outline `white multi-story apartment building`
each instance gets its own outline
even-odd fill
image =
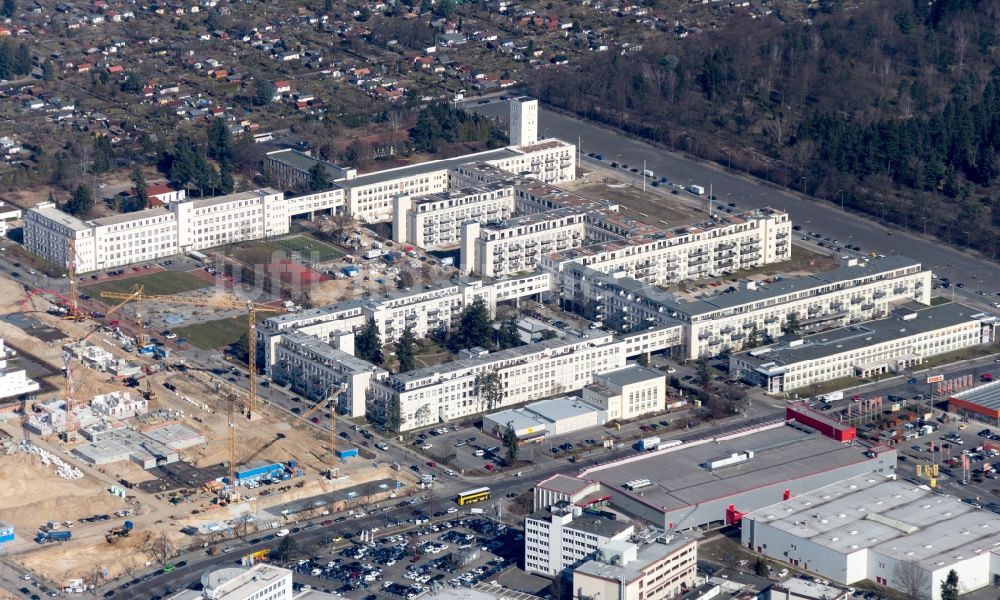
[[[399,196],[395,197],[393,223],[393,240],[402,244],[407,243],[426,249],[436,249],[456,246],[460,243],[462,223],[467,220],[483,223],[510,218],[515,206],[513,187],[499,183],[489,183],[475,186],[448,189],[444,192],[415,197]]]
[[[626,366],[626,343],[604,332],[593,333],[579,337],[555,339],[389,376],[379,381],[373,381],[368,414],[377,420],[382,419],[391,399],[398,399],[403,423],[401,429],[405,431],[478,414],[488,409],[500,408],[579,389],[592,382],[594,374]],[[497,406],[487,407],[475,393],[476,376],[490,372],[497,372],[503,396]]]
[[[598,319],[621,331],[630,331],[654,321],[666,325],[681,323],[684,334],[681,355],[685,360],[717,355],[725,351],[739,351],[754,334],[760,339],[780,337],[783,327],[796,326],[802,332],[817,331],[879,318],[889,314],[890,303],[913,301],[930,305],[931,272],[923,270],[919,262],[899,256],[891,256],[871,263],[848,260],[839,268],[810,276],[780,280],[767,285],[747,283],[742,290],[694,299],[682,298],[627,277],[621,278],[601,273],[581,264],[567,264],[555,283],[560,286],[562,299],[567,302],[585,303]]]
[[[585,245],[577,248],[547,254],[541,258],[542,267],[560,272],[568,262],[577,262],[599,271],[660,286],[687,280],[704,278],[787,260],[791,257],[790,235],[792,224],[785,212],[764,208],[737,215],[724,215],[698,223]]]
[[[305,153],[292,149],[286,149],[269,152],[264,156],[263,170],[272,184],[286,190],[294,190],[308,185],[312,178],[311,170],[318,164],[325,170],[328,179],[332,182],[352,179],[358,175],[356,169],[339,167],[327,161],[315,158]]]
[[[800,339],[733,354],[730,358],[730,373],[775,393],[804,388],[812,384],[847,377],[869,378],[888,372],[898,372],[918,366],[925,358],[993,342],[998,321],[997,317],[957,303],[915,309],[899,306],[893,316],[804,337]]]
[[[579,246],[585,239],[588,227],[588,211],[575,208],[561,208],[543,213],[529,214],[494,223],[483,225],[476,221],[467,221],[462,224],[462,241],[460,262],[462,270],[467,273],[471,271],[485,277],[500,277],[527,271],[535,271],[543,254],[567,250]]]
[[[666,377],[663,373],[637,365],[632,365],[610,372],[595,374],[593,383],[583,388],[583,399],[606,410],[608,421],[633,419],[645,415],[664,411],[666,404]]]
[[[16,357],[16,353],[6,347],[3,338],[0,338],[0,398],[7,398],[35,392],[39,390],[40,386],[38,382],[27,377],[25,369],[8,369],[8,360]]]
[[[525,518],[525,570],[529,573],[560,577],[564,570],[579,567],[614,541],[627,541],[634,533],[634,525],[625,518],[619,519],[600,518],[589,515],[584,516],[581,508],[568,502],[559,502],[536,512]]]
[[[478,280],[439,283],[412,290],[401,290],[389,293],[387,297],[351,301],[295,313],[275,316],[265,320],[257,329],[257,337],[267,370],[277,361],[275,350],[280,338],[293,329],[328,342],[334,334],[354,331],[370,318],[374,319],[384,343],[389,343],[398,339],[406,328],[411,328],[416,337],[420,338],[444,328],[450,328],[463,309],[477,298],[482,298],[492,315],[498,302],[516,301],[522,298],[539,297],[550,290],[549,275],[536,273],[517,278],[509,278],[488,283]]]
[[[287,233],[289,229],[289,208],[282,193],[269,188],[211,198],[185,198],[160,207],[85,221],[62,212],[51,202],[41,203],[25,212],[24,245],[32,252],[56,264],[67,265],[70,241],[74,246],[75,268],[78,274],[143,262],[194,250],[213,247],[239,241],[258,239]]]
[[[338,410],[352,417],[361,417],[365,415],[365,397],[372,377],[384,377],[385,371],[353,355],[353,334],[347,333],[334,337],[339,347],[333,346],[312,335],[294,330],[280,336],[275,349],[276,358],[270,371],[272,379],[279,385],[289,385],[294,392],[319,401],[339,394],[337,406]]]

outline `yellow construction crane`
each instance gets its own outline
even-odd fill
[[[261,312],[284,312],[284,308],[260,304],[233,296],[219,296],[203,297],[172,295],[147,295],[143,293],[142,286],[138,286],[131,293],[111,292],[102,292],[100,297],[128,301],[131,297],[137,302],[157,302],[169,304],[207,307],[228,310],[246,310],[248,314],[248,363],[249,385],[248,418],[257,411],[256,329],[256,313]],[[137,339],[142,341],[142,328],[140,315],[139,320],[139,330]]]
[[[143,291],[143,286],[137,284],[129,294],[129,296],[107,311],[104,315],[104,319],[108,319],[115,313],[128,303],[133,301],[137,301],[141,296]],[[102,324],[98,323],[96,327],[83,337],[82,340],[85,340],[101,328]],[[141,330],[141,316],[138,324]]]
[[[309,417],[318,410],[324,407],[330,408],[330,448],[331,452],[335,452],[336,448],[336,404],[339,397],[345,387],[338,385],[328,387],[326,397],[318,401],[300,416],[300,421],[305,424]]]
[[[69,282],[69,314],[74,316],[79,315],[78,302],[78,296],[76,274],[75,265],[76,261],[75,252],[75,241],[69,240],[67,246],[67,275]]]

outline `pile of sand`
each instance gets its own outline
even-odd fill
[[[0,511],[5,521],[11,522],[27,537],[44,522],[51,520],[75,520],[98,513],[112,513],[127,507],[124,500],[109,493],[101,483],[86,475],[82,479],[68,480],[60,478],[56,473],[54,467],[42,465],[37,456],[20,453],[0,457]]]

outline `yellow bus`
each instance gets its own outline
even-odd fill
[[[490,487],[483,487],[460,493],[455,500],[460,505],[464,505],[490,499]]]

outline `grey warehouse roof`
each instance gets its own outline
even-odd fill
[[[915,561],[932,572],[975,555],[1000,550],[1000,516],[962,502],[957,498],[932,492],[929,488],[872,474],[855,477],[753,512],[749,516],[757,521],[842,554],[848,554],[868,549],[901,561]]]
[[[642,502],[659,511],[666,512],[745,492],[780,482],[790,481],[869,460],[865,455],[866,447],[848,446],[820,435],[806,433],[790,426],[783,426],[713,443],[678,447],[674,452],[651,455],[631,462],[615,461],[583,471],[580,478],[601,482],[603,486]],[[731,467],[710,471],[700,465],[715,459],[744,451],[755,451],[754,459]],[[628,492],[622,486],[625,481],[650,478],[655,484],[636,492]]]
[[[997,318],[977,309],[956,303],[949,303],[917,310],[899,310],[891,317],[835,329],[801,338],[801,345],[790,346],[784,343],[739,353],[739,358],[744,361],[757,364],[774,363],[785,365],[824,358],[911,336],[961,324],[982,318],[993,319]],[[901,319],[902,315],[916,315],[906,320]]]
[[[957,393],[951,397],[975,404],[987,409],[1000,410],[1000,380],[994,380],[992,382],[974,387],[972,389]]]

